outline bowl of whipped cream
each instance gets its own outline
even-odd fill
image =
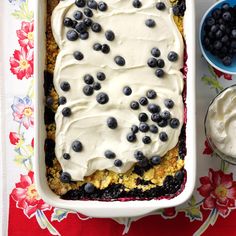
[[[208,108],[205,119],[205,132],[208,143],[217,155],[224,160],[232,164],[236,165],[236,84],[223,90],[213,99]]]

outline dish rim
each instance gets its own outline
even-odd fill
[[[185,27],[189,32],[185,34],[186,42],[189,41],[187,44],[187,50],[191,49],[188,53],[187,67],[188,66],[187,78],[192,78],[192,82],[187,82],[187,93],[186,100],[188,121],[186,125],[186,137],[187,154],[185,160],[185,168],[187,172],[187,179],[183,191],[177,196],[171,199],[149,200],[119,201],[106,201],[108,202],[91,200],[86,201],[82,200],[63,200],[50,189],[46,178],[44,158],[44,143],[45,137],[41,134],[45,132],[45,128],[43,116],[44,111],[43,100],[43,75],[45,60],[45,37],[44,35],[46,23],[45,19],[46,17],[46,0],[36,0],[35,9],[35,53],[34,64],[35,72],[34,77],[35,81],[34,85],[35,99],[35,123],[34,127],[35,131],[35,139],[34,148],[35,154],[33,162],[33,166],[35,174],[35,184],[41,198],[47,203],[52,206],[79,212],[87,216],[100,217],[126,217],[143,216],[159,209],[177,206],[188,200],[191,196],[195,186],[196,172],[196,124],[195,113],[196,109],[195,86],[195,14],[194,1],[186,1],[187,8],[185,16],[188,15],[192,19],[185,22]]]

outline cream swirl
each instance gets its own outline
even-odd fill
[[[67,104],[59,107],[55,117],[56,125],[56,155],[64,171],[70,173],[73,180],[80,180],[98,170],[108,169],[120,173],[126,172],[136,162],[134,155],[134,150],[140,150],[149,158],[154,155],[165,155],[167,151],[176,146],[183,122],[183,101],[182,97],[183,83],[183,76],[180,70],[183,65],[183,40],[173,20],[169,1],[165,0],[166,8],[163,12],[155,9],[155,0],[143,1],[143,6],[139,9],[132,7],[132,1],[114,0],[107,0],[108,8],[106,12],[95,11],[92,20],[101,24],[103,30],[99,33],[95,33],[90,30],[88,40],[67,41],[66,36],[67,29],[62,23],[64,17],[73,17],[74,11],[78,9],[75,5],[73,0],[66,0],[60,2],[54,11],[52,18],[52,27],[55,39],[60,48],[60,52],[58,56],[54,73],[54,84],[59,96],[66,96]],[[164,99],[173,99],[175,106],[170,110],[171,116],[177,118],[180,122],[179,127],[174,129],[169,126],[159,128],[159,132],[163,131],[168,134],[168,142],[162,142],[159,138],[159,134],[148,133],[152,140],[151,144],[146,145],[141,141],[145,133],[138,132],[136,142],[131,143],[127,141],[126,136],[133,124],[139,125],[138,114],[145,111],[151,117],[145,106],[136,111],[130,109],[130,102],[144,96],[149,89],[154,89],[158,96],[149,102],[157,104],[165,111]],[[95,78],[98,71],[104,72],[107,79],[101,82],[101,92],[107,92],[110,101],[104,105],[98,104],[96,100],[97,91],[93,96],[84,96],[83,91],[84,83],[83,79],[84,75],[89,73]],[[165,76],[161,79],[155,76],[155,70],[147,66],[147,61],[151,56],[151,50],[154,46],[161,50],[161,58],[165,60]],[[114,160],[105,159],[104,153],[107,149],[112,150],[123,163],[121,167],[114,167]],[[93,43],[108,43],[111,49],[110,54],[105,54],[93,50]],[[117,129],[112,130],[107,127],[106,121],[109,116],[116,117],[118,124]],[[82,152],[77,153],[72,150],[71,145],[74,140],[80,140],[83,145]],[[115,64],[114,59],[118,55],[124,56],[126,62],[125,66],[121,67]],[[115,34],[115,40],[111,42],[106,40],[104,34],[106,30],[112,30]],[[169,51],[175,51],[179,56],[177,62],[170,62],[167,58]],[[68,92],[63,92],[60,87],[62,81],[70,82],[71,88]],[[72,112],[71,117],[62,117],[62,111],[63,107],[70,107]],[[74,59],[73,52],[78,50],[84,54],[84,59],[80,61]],[[154,19],[157,25],[153,28],[148,28],[145,24],[145,19]],[[133,93],[129,96],[124,96],[122,91],[125,86],[130,86]],[[63,159],[63,153],[70,153],[70,160]],[[148,125],[153,123],[149,117]]]
[[[211,140],[218,150],[228,156],[236,158],[236,141],[235,137],[236,129],[236,87],[234,86],[227,89],[217,96],[209,108],[206,123],[207,134],[210,136]]]

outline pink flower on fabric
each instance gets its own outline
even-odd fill
[[[24,78],[28,79],[32,77],[34,70],[33,62],[34,58],[34,53],[33,49],[29,49],[29,51],[26,47],[22,47],[21,50],[15,50],[13,55],[14,56],[10,58],[10,64],[11,68],[10,69],[13,74],[17,76],[17,79],[21,80]]]
[[[20,141],[22,137],[17,133],[15,132],[10,132],[9,137],[10,141],[12,145],[17,145],[19,141]]]
[[[12,191],[11,196],[16,202],[16,206],[21,209],[23,209],[25,215],[29,218],[33,217],[35,214],[37,210],[45,211],[46,210],[50,210],[52,206],[50,206],[43,201],[38,194],[37,190],[35,189],[34,178],[34,174],[31,170],[27,175],[21,175],[20,178],[20,182],[16,183],[15,187]]]
[[[215,68],[213,68],[214,72],[215,73],[218,78],[219,76],[219,78],[223,76],[224,79],[228,80],[232,80],[232,75],[224,73],[220,71]]]
[[[233,181],[233,173],[227,174],[220,170],[218,171],[214,171],[213,169],[209,169],[209,171],[208,176],[205,176],[200,178],[200,182],[202,185],[197,189],[200,195],[201,195],[205,198],[203,204],[203,208],[206,209],[210,209],[215,208],[218,210],[219,214],[223,216],[227,216],[229,213],[230,208],[231,208],[235,207],[236,193],[236,181]]]
[[[13,105],[11,107],[13,111],[13,116],[15,121],[23,124],[23,125],[27,130],[29,127],[33,127],[34,123],[34,108],[32,102],[32,100],[27,96],[28,97],[24,97],[23,99],[18,97],[14,97]]]
[[[205,148],[203,152],[203,154],[210,155],[214,152],[213,151],[209,144],[207,140],[205,140]]]
[[[16,31],[17,35],[19,39],[19,43],[21,47],[25,47],[30,46],[28,47],[33,48],[34,46],[34,22],[25,22],[23,21],[21,25],[21,29]]]

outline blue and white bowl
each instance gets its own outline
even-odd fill
[[[200,46],[202,53],[204,57],[210,65],[211,65],[218,70],[228,74],[236,74],[236,57],[234,56],[232,63],[230,66],[225,66],[219,58],[215,56],[210,52],[206,50],[202,43],[204,35],[204,31],[205,21],[211,14],[216,8],[221,8],[221,7],[224,3],[228,3],[231,6],[235,6],[236,4],[236,0],[221,0],[216,3],[211,7],[209,8],[202,18],[200,25],[199,38]]]

